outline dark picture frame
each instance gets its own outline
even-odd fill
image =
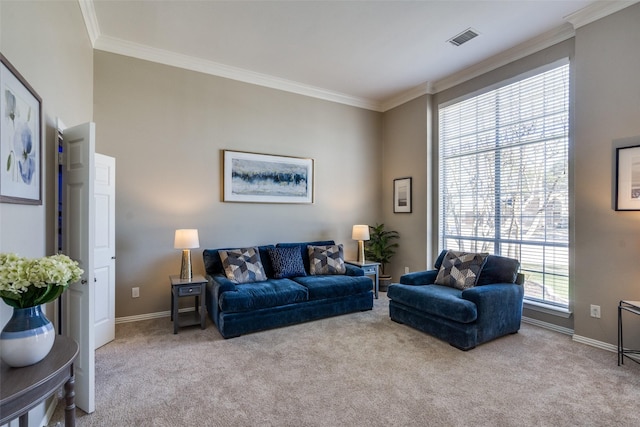
[[[412,177],[406,177],[404,178],[400,178],[394,179],[393,206],[394,213],[412,213]]]
[[[306,204],[314,203],[314,160],[310,158],[295,157],[237,151],[223,150],[223,202],[275,203],[291,203]]]
[[[38,205],[42,205],[42,102],[41,98],[4,55],[0,54],[0,202],[8,203]]]
[[[634,146],[616,148],[616,188],[615,211],[636,211],[640,210],[640,145]]]

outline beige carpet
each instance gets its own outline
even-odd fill
[[[373,310],[223,340],[210,322],[204,332],[198,328],[184,328],[174,336],[169,318],[116,325],[116,340],[96,351],[96,412],[90,415],[78,411],[77,426],[479,426],[640,426],[640,366],[630,360],[622,367],[617,367],[615,354],[574,342],[567,336],[525,324],[518,334],[504,337],[467,352],[460,351],[439,340],[389,320],[387,294],[382,293]],[[59,404],[50,425],[63,420],[62,404]]]

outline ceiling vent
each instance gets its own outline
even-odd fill
[[[459,46],[478,36],[480,34],[475,30],[474,30],[470,28],[452,38],[447,41],[455,46]]]

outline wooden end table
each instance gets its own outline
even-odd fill
[[[365,275],[369,275],[374,276],[374,294],[376,299],[378,299],[379,287],[379,269],[380,263],[371,261],[366,261],[362,262],[358,261],[346,261],[345,259],[345,263],[356,266],[363,269]]]
[[[181,279],[179,275],[170,275],[171,287],[171,319],[174,323],[174,334],[178,334],[178,327],[200,324],[201,329],[205,329],[206,325],[205,308],[205,292],[207,280],[201,275],[195,275],[190,279]],[[179,313],[178,306],[178,298],[183,297],[195,297],[195,301],[194,312]]]
[[[65,396],[65,427],[75,427],[74,377],[73,364],[78,354],[79,348],[77,343],[70,337],[57,335],[50,353],[41,361],[35,364],[20,368],[12,368],[1,361],[0,372],[0,425],[3,425],[14,419],[19,417],[19,427],[25,427],[29,426],[28,412],[47,398],[58,391],[64,384]]]

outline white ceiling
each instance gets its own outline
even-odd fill
[[[79,0],[89,34],[96,49],[122,54],[379,111],[384,111],[422,94],[435,92],[574,35],[575,28],[628,6],[636,1],[541,0],[461,1],[457,0],[423,1],[243,1],[147,0],[139,1]],[[448,40],[470,27],[481,34],[459,48],[451,45]]]

